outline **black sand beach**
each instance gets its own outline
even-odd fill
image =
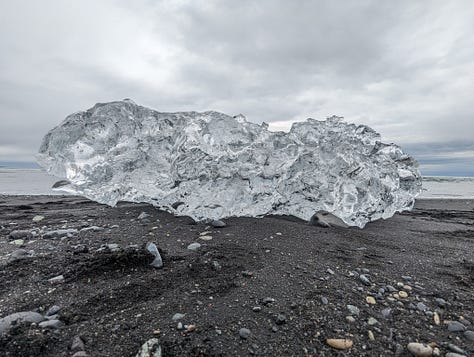
[[[207,227],[186,217],[176,217],[147,205],[122,203],[113,209],[78,197],[48,196],[0,196],[0,318],[22,311],[34,311],[43,316],[54,306],[52,323],[20,323],[8,325],[0,319],[0,356],[135,356],[146,341],[156,337],[164,356],[339,356],[408,356],[407,343],[414,342],[431,344],[431,349],[443,357],[450,351],[467,356],[474,353],[474,200],[420,200],[413,211],[369,224],[365,229],[311,226],[292,217],[230,218],[224,228]],[[154,242],[162,254],[164,267],[158,270],[149,265],[153,258],[144,247],[147,242]],[[353,342],[352,348],[344,351],[328,346],[326,339],[345,338]],[[186,248],[194,241],[202,244],[195,252]],[[143,211],[150,216],[138,219]]]

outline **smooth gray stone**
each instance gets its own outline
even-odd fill
[[[39,323],[39,327],[45,329],[57,329],[63,326],[63,324],[61,321],[57,320],[48,320]]]
[[[163,263],[162,258],[159,252],[157,247],[154,243],[150,242],[146,245],[146,248],[155,258],[151,264],[150,262],[150,265],[156,268],[161,268],[163,267]]]
[[[239,331],[239,336],[243,339],[248,339],[250,337],[251,333],[251,331],[249,329],[245,328],[241,328]]]
[[[214,220],[210,222],[211,226],[215,228],[221,228],[226,227],[226,223],[220,220]]]
[[[29,323],[38,323],[44,320],[44,317],[40,314],[36,312],[28,311],[22,312],[17,312],[10,315],[4,317],[0,319],[0,334],[7,333],[15,322],[18,323],[26,322]]]
[[[50,307],[46,313],[46,316],[49,316],[56,315],[61,309],[62,308],[57,305],[52,305],[54,306]]]
[[[466,330],[466,326],[461,323],[457,321],[450,321],[448,325],[448,331],[453,332],[462,332]]]
[[[28,230],[15,230],[11,232],[10,231],[9,238],[14,240],[19,239],[28,239],[33,237],[33,233]]]
[[[162,356],[162,352],[161,347],[159,343],[159,339],[153,338],[144,343],[141,347],[141,348],[137,354],[136,357],[160,357]]]

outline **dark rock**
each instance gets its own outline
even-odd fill
[[[466,330],[466,326],[461,323],[457,321],[452,321],[448,323],[448,331],[453,332],[462,332]]]
[[[215,228],[221,228],[226,227],[226,223],[220,220],[214,220],[210,222],[210,225]]]

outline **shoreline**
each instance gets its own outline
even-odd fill
[[[0,196],[0,319],[20,311],[35,311],[43,317],[52,306],[60,307],[54,319],[60,322],[58,329],[27,323],[12,327],[6,334],[0,334],[0,349],[8,356],[71,356],[78,351],[72,349],[72,341],[80,337],[84,350],[91,356],[135,356],[145,341],[156,338],[164,356],[189,355],[217,356],[224,355],[281,355],[336,356],[344,353],[328,345],[326,339],[341,338],[351,340],[353,345],[346,355],[393,355],[408,356],[407,346],[409,342],[435,343],[443,356],[457,347],[468,355],[474,353],[474,343],[465,331],[450,331],[457,326],[468,331],[474,330],[474,258],[474,199],[418,199],[413,210],[370,223],[364,228],[315,227],[293,217],[226,218],[226,227],[216,228],[194,223],[189,217],[175,217],[149,205],[121,202],[114,208],[98,204],[77,196]],[[160,251],[164,266],[160,270],[149,266],[154,257],[144,248],[147,242],[154,242]],[[16,239],[10,235],[16,229],[32,233]],[[14,258],[17,250],[24,250],[28,256]],[[187,249],[192,242],[201,244],[196,250]],[[64,279],[52,284],[51,279],[63,275]],[[37,216],[45,217],[37,222],[32,220]],[[142,211],[149,215],[139,220]]]

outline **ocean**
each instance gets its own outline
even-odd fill
[[[13,195],[59,195],[67,193],[50,189],[52,185],[60,179],[49,175],[40,169],[16,168],[0,168],[0,194]],[[474,177],[423,177],[423,191],[418,198],[441,198],[474,199]]]

